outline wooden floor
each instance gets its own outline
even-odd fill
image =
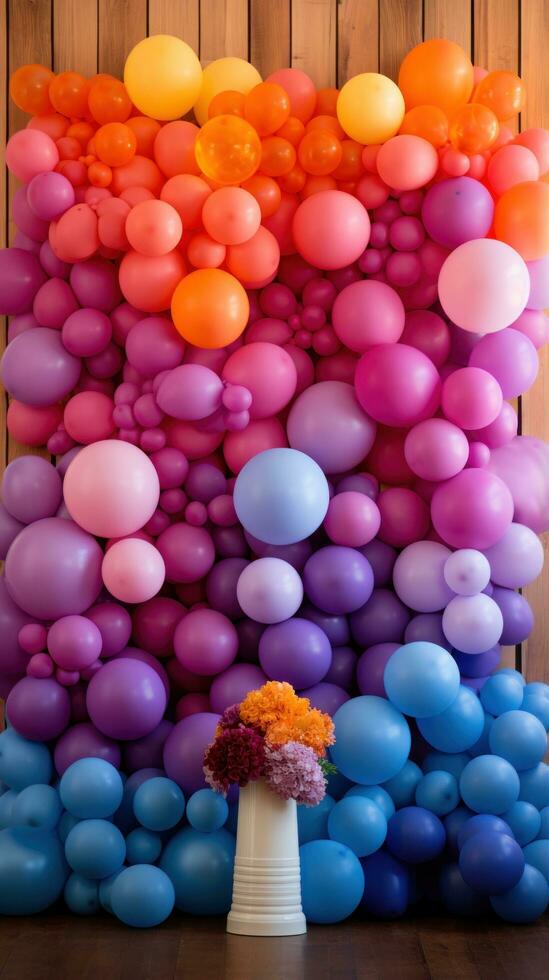
[[[311,926],[306,936],[277,939],[255,939],[226,935],[223,920],[173,916],[164,927],[147,931],[129,930],[107,916],[82,919],[60,913],[25,919],[0,919],[0,980],[173,980],[355,980],[520,980],[546,980],[549,975],[549,917],[530,927],[514,927],[492,920],[470,922],[442,917],[417,917],[394,923],[378,923],[356,919],[331,927]]]

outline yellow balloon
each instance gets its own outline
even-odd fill
[[[389,78],[381,74],[369,72],[360,74],[352,78],[342,87],[337,100],[337,117],[346,134],[355,141],[367,145],[378,144],[386,141],[398,132],[405,113],[404,99],[397,85]]]
[[[198,58],[192,48],[181,39],[168,35],[154,35],[143,40],[136,45],[127,57],[124,70],[124,82],[132,102],[143,113],[155,119],[165,121],[176,119],[186,114],[192,107],[199,96],[202,84],[202,69]]]
[[[229,90],[239,92],[245,95],[253,88],[263,80],[255,67],[245,60],[235,57],[223,57],[212,62],[204,69],[202,88],[198,100],[194,106],[194,113],[199,124],[203,125],[208,119],[208,108],[211,101],[218,93]]]

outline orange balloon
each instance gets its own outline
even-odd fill
[[[195,142],[200,128],[190,121],[176,120],[163,125],[160,129],[154,143],[154,158],[161,171],[169,178],[179,174],[199,174],[199,169],[195,155]]]
[[[474,102],[482,104],[491,109],[500,121],[508,121],[520,113],[524,107],[526,99],[526,92],[524,84],[519,76],[513,72],[500,70],[488,73],[478,84],[474,94]]]
[[[495,207],[494,228],[496,237],[510,245],[527,261],[540,259],[549,252],[549,184],[542,181],[529,181],[513,186],[502,195]]]
[[[36,116],[30,119],[26,128],[33,129],[37,129],[46,133],[55,141],[56,141],[68,134],[68,120],[60,114],[56,113],[51,114]]]
[[[101,187],[108,187],[112,181],[112,170],[107,164],[97,161],[96,161],[88,166],[88,178],[92,186]]]
[[[263,140],[261,144],[261,161],[260,168],[262,173],[272,177],[278,177],[290,173],[296,162],[296,150],[289,141],[278,136],[271,136]]]
[[[309,176],[306,181],[301,193],[302,200],[322,191],[329,190],[333,190],[337,189],[337,180],[332,176]]]
[[[305,133],[305,127],[302,121],[294,116],[290,116],[284,124],[276,131],[276,135],[287,140],[294,146],[297,146]]]
[[[340,162],[337,167],[332,173],[336,180],[343,181],[357,181],[363,174],[365,169],[362,160],[362,152],[363,148],[361,144],[351,139],[345,139],[341,141],[342,157]]]
[[[343,156],[342,142],[331,131],[320,129],[314,129],[307,132],[300,143],[298,149],[298,157],[300,165],[309,174],[317,176],[326,176],[333,172],[340,164]]]
[[[226,114],[244,117],[244,110],[245,98],[244,94],[238,91],[229,90],[219,93],[213,97],[208,106],[208,118]]]
[[[199,269],[186,276],[178,285],[173,295],[171,306],[172,319],[178,331],[186,341],[198,347],[213,349],[226,347],[241,335],[247,323],[249,314],[249,301],[245,289],[233,275],[221,269]]]
[[[193,175],[177,175],[166,182],[160,193],[160,198],[173,206],[179,214],[182,220],[184,230],[196,229],[202,225],[202,210],[205,202],[213,191],[201,177]]]
[[[315,114],[335,116],[337,115],[337,101],[339,94],[339,90],[334,87],[328,87],[323,89],[319,89],[317,93],[317,98]]]
[[[496,140],[499,132],[499,123],[493,111],[487,107],[476,103],[470,103],[461,107],[451,118],[449,135],[452,146],[457,150],[468,155],[480,153],[490,148]]]
[[[277,211],[281,198],[281,190],[279,185],[275,179],[263,174],[256,174],[247,181],[240,185],[255,197],[260,207],[262,219],[268,217]]]
[[[448,140],[449,126],[448,119],[445,112],[437,105],[418,105],[408,111],[405,115],[399,131],[402,134],[421,136],[437,148],[446,144]]]
[[[290,116],[290,98],[283,87],[273,82],[262,82],[257,85],[245,96],[244,111],[245,117],[254,128],[261,138],[271,135],[283,125]]]
[[[224,262],[226,255],[226,246],[214,240],[207,233],[201,232],[197,232],[191,239],[187,247],[187,257],[190,263],[196,268],[217,268]]]
[[[81,145],[83,149],[87,146],[89,140],[93,138],[96,128],[89,123],[84,121],[79,121],[68,126],[66,132],[66,136],[76,139]]]
[[[249,288],[264,285],[273,278],[278,268],[280,257],[280,249],[277,240],[272,232],[262,225],[251,239],[239,245],[229,246],[227,250],[227,267],[232,274]]]
[[[146,200],[151,200],[155,198],[155,195],[148,189],[144,187],[135,186],[131,186],[121,191],[118,199],[128,204],[132,208],[138,204]]]
[[[119,284],[125,299],[132,305],[143,311],[153,313],[169,309],[174,291],[186,273],[186,264],[181,252],[176,249],[166,254],[155,256],[146,256],[134,251],[128,252],[122,260],[119,270]]]
[[[111,188],[112,192],[118,197],[123,191],[131,187],[145,188],[152,192],[155,196],[159,194],[164,181],[161,173],[154,161],[136,154],[130,162],[113,170],[113,178]]]
[[[124,122],[130,117],[133,106],[124,84],[119,79],[109,76],[102,76],[93,80],[89,90],[88,99],[88,107],[93,118],[102,125],[111,122]]]
[[[83,149],[81,143],[73,137],[64,136],[55,141],[59,154],[61,160],[78,160],[83,153]]]
[[[94,137],[96,153],[101,161],[112,167],[118,167],[130,163],[136,152],[137,141],[133,131],[123,123],[117,122],[109,122],[99,128]]]
[[[49,68],[40,64],[28,64],[20,67],[11,75],[9,89],[11,99],[20,110],[32,115],[45,115],[53,112],[49,94],[49,87],[55,76]]]
[[[152,158],[154,153],[154,145],[155,139],[162,127],[159,122],[146,116],[132,116],[126,121],[126,125],[133,131],[136,138],[136,151],[139,155]]]
[[[405,57],[401,64],[398,79],[398,85],[404,97],[407,111],[416,106],[431,104],[437,106],[449,113],[454,111],[467,102],[472,92],[474,83],[473,66],[466,52],[457,43],[443,39],[432,39],[416,45]]]
[[[88,108],[88,82],[84,76],[76,72],[67,71],[60,74],[52,80],[49,89],[49,98],[55,110],[68,117],[85,118]]]
[[[305,131],[307,133],[316,130],[328,131],[341,140],[347,137],[337,118],[328,114],[326,115],[316,115],[306,124]]]
[[[279,178],[279,184],[282,191],[289,193],[299,193],[303,188],[307,178],[307,174],[299,164],[296,164],[289,173]]]
[[[258,168],[261,156],[261,143],[256,130],[244,119],[231,115],[221,115],[209,120],[201,129],[196,139],[195,148],[196,159],[201,171],[208,177],[222,184],[236,184],[248,179]]]

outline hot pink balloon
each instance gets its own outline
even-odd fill
[[[366,352],[358,363],[355,376],[355,384],[358,400],[366,412],[377,421],[389,426],[404,427],[410,426],[432,416],[438,407],[440,396],[440,383],[438,371],[431,360],[418,349],[401,343],[380,345]]]
[[[424,480],[435,481],[446,480],[458,474],[466,465],[469,453],[469,444],[465,435],[459,427],[443,418],[432,418],[419,423],[409,431],[404,444],[404,454],[407,462],[414,474]]]
[[[297,384],[297,372],[293,359],[287,351],[277,345],[268,343],[249,343],[236,350],[225,363],[222,373],[223,380],[231,384],[244,386],[251,392],[252,400],[249,410],[251,419],[263,419],[275,415],[288,404],[295,392]]]
[[[513,518],[513,499],[505,482],[487,469],[469,468],[442,484],[436,489],[431,502],[431,517],[435,529],[444,542],[454,548],[472,548],[482,550],[495,544],[503,537]]]
[[[293,235],[298,252],[308,262],[320,269],[339,269],[351,264],[357,260],[368,244],[370,233],[370,222],[367,210],[358,199],[345,192],[337,190],[325,190],[310,196],[299,205],[293,219]]]

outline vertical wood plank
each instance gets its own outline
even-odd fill
[[[200,56],[203,66],[213,60],[226,56],[236,56],[247,60],[249,51],[248,18],[248,5],[247,0],[225,0],[224,4],[216,0],[200,0]]]
[[[441,38],[454,41],[462,46],[467,53],[471,53],[472,34],[471,13],[471,5],[470,0],[424,0],[424,39]]]
[[[98,25],[97,0],[78,0],[78,4],[72,0],[54,0],[53,19],[53,66],[55,71],[76,70],[89,78],[97,73]]]
[[[406,53],[413,47],[422,41],[423,23],[422,0],[384,0],[380,4],[380,72],[396,80],[400,64]]]
[[[527,94],[526,106],[521,119],[521,128],[549,127],[549,69],[545,47],[549,29],[549,0],[528,0],[521,5],[521,73],[526,82]],[[549,680],[549,608],[547,599],[549,592],[549,534],[544,536],[545,563],[544,570],[538,580],[524,590],[534,612],[535,622],[533,633],[527,643],[524,659],[528,678]],[[522,398],[522,432],[549,441],[549,351],[546,345],[540,352],[540,368],[537,380],[530,392]]]
[[[290,0],[271,0],[267,3],[262,0],[250,0],[250,22],[249,26],[250,38],[250,59],[263,78],[267,77],[270,73],[278,69],[288,67],[290,63]]]
[[[338,13],[338,85],[342,86],[348,79],[357,74],[365,72],[377,72],[379,68],[379,9],[377,0],[339,0],[337,7]]]
[[[291,35],[291,60],[292,66],[300,68],[308,73],[318,88],[337,85],[337,14],[335,0],[292,0]]]
[[[125,60],[128,53],[147,33],[147,0],[98,0],[98,28],[99,48],[98,71],[106,72],[122,78]]]
[[[181,38],[197,52],[199,47],[200,19],[199,0],[149,0],[148,31],[149,35],[162,34],[170,34]]]

